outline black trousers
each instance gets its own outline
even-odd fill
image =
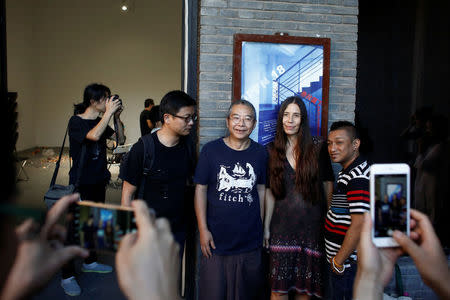
[[[98,202],[105,203],[106,191],[106,184],[89,184],[87,185],[80,185],[78,191],[80,194],[81,200]],[[75,271],[75,267],[74,260],[72,260],[62,267],[62,278],[65,279],[75,276],[76,272]],[[84,261],[85,264],[89,264],[97,261],[97,255],[95,251],[90,251],[88,257]]]

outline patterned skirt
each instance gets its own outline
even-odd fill
[[[324,276],[324,256],[322,250],[319,245],[312,245],[306,241],[301,241],[297,239],[287,239],[280,236],[275,236],[271,238],[270,253],[270,280],[272,292],[286,294],[293,290],[297,293],[311,295],[321,298],[322,296]]]

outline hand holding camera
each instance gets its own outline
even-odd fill
[[[118,117],[123,110],[123,107],[122,100],[119,95],[115,94],[106,100],[106,113],[108,113],[108,112],[116,117]]]

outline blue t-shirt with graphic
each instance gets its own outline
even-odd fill
[[[265,147],[253,141],[247,149],[240,151],[232,149],[225,144],[222,138],[208,143],[202,149],[197,166],[194,179],[195,183],[208,186],[207,191],[207,226],[213,237],[216,248],[213,252],[219,255],[228,255],[242,253],[254,250],[262,246],[263,231],[260,210],[260,202],[265,199],[260,199],[257,190],[257,184],[266,184],[266,172],[268,156]]]

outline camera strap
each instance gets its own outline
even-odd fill
[[[50,187],[54,186],[56,182],[56,180],[59,170],[61,160],[64,149],[66,138],[68,134],[69,126],[69,124],[66,129],[65,135],[63,141],[60,151],[58,159],[56,163],[54,172],[50,183]],[[82,170],[84,165],[84,162],[86,154],[86,144],[82,142],[82,150],[79,163],[80,163],[80,165],[78,169],[77,178],[75,185],[77,187],[79,184],[81,177]]]

